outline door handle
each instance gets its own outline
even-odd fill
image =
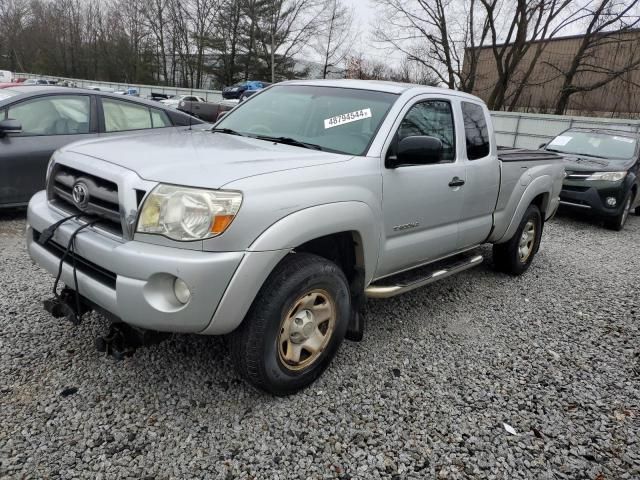
[[[455,176],[449,183],[448,185],[451,187],[459,187],[464,185],[465,184],[465,180],[458,178],[460,177]]]

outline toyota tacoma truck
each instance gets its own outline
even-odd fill
[[[34,195],[28,207],[27,245],[31,258],[55,277],[54,296],[44,303],[50,313],[76,321],[90,308],[102,313],[121,332],[182,332],[228,336],[230,353],[240,374],[255,386],[277,395],[290,394],[310,384],[326,369],[345,337],[357,341],[363,333],[362,307],[367,297],[386,298],[435,282],[480,264],[483,258],[476,247],[493,243],[493,263],[498,270],[517,275],[526,271],[538,250],[544,223],[556,212],[564,174],[561,158],[552,152],[498,149],[487,107],[476,97],[455,91],[404,84],[348,80],[282,82],[255,94],[206,131],[169,132],[161,138],[142,134],[70,144],[55,152],[49,165],[46,190]],[[116,333],[101,338],[100,347],[115,341]]]

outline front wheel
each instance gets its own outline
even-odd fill
[[[535,205],[530,205],[525,212],[524,216],[518,228],[510,240],[501,244],[495,244],[493,247],[493,259],[495,268],[500,271],[514,275],[519,275],[525,272],[529,267],[539,247],[542,233],[542,216],[539,208]]]
[[[230,334],[230,350],[237,370],[244,378],[257,387],[276,395],[286,395],[296,392],[312,383],[328,366],[343,340],[348,324],[351,306],[348,282],[343,272],[335,263],[315,255],[304,253],[297,253],[286,256],[271,274],[258,294],[241,326]]]

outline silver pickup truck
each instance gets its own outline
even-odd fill
[[[228,334],[231,353],[239,372],[254,385],[278,395],[293,393],[314,381],[328,366],[344,338],[359,340],[363,330],[362,306],[367,297],[383,298],[400,294],[478,265],[483,259],[474,248],[492,242],[495,268],[516,275],[526,271],[538,250],[544,222],[556,213],[564,172],[559,156],[545,151],[497,150],[488,109],[477,97],[449,90],[394,83],[343,80],[284,82],[265,89],[237,107],[210,130],[169,132],[164,137],[139,135],[75,143],[55,152],[48,168],[46,190],[35,195],[29,204],[27,240],[30,256],[66,286],[44,305],[53,315],[77,321],[88,308],[101,312],[120,331],[189,332],[210,335]],[[102,347],[115,340],[115,334],[103,338]]]

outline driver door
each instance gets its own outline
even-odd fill
[[[396,133],[387,149],[386,157],[392,156],[399,141],[406,137],[420,135],[439,138],[444,146],[440,162],[423,165],[402,165],[395,168],[385,167],[383,171],[383,200],[384,230],[383,250],[376,277],[383,277],[423,263],[427,263],[456,251],[458,238],[458,224],[461,218],[464,196],[465,166],[457,144],[455,106],[450,99],[438,98],[427,98],[416,102],[404,110],[396,127]]]

